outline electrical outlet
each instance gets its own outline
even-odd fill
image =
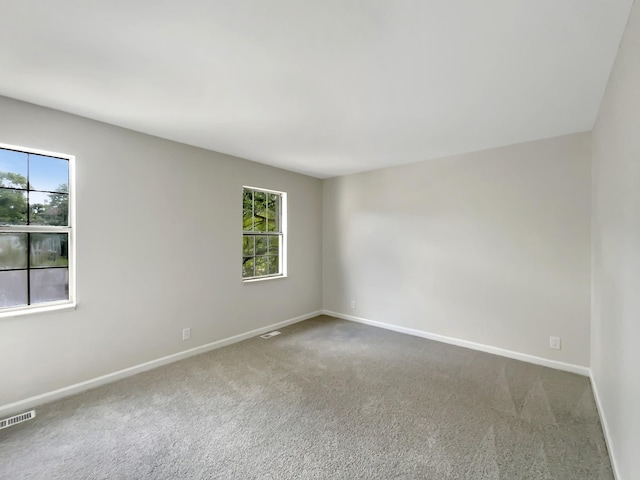
[[[184,328],[182,331],[182,341],[189,340],[191,336],[190,328]]]
[[[351,300],[351,308],[354,309],[356,308],[356,302],[355,300]]]
[[[551,336],[550,339],[549,344],[549,348],[559,350],[561,349],[561,339],[562,338],[558,337]]]

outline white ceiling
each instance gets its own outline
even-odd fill
[[[323,178],[582,131],[592,128],[633,0],[178,0],[0,0],[0,94],[92,118],[135,130]]]

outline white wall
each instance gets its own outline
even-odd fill
[[[77,263],[79,308],[75,311],[0,319],[0,406],[184,350],[319,310],[321,306],[321,261],[317,253],[321,248],[321,180],[156,138],[71,115],[0,97],[0,142],[76,155],[77,173]],[[245,184],[289,192],[289,278],[245,285],[241,281],[241,185]],[[186,343],[181,340],[182,327],[192,328],[192,339]]]
[[[636,3],[633,8],[625,34],[614,66],[593,133],[593,290],[591,368],[607,429],[612,455],[616,463],[620,480],[640,479],[640,350],[639,346],[640,338],[640,6]]]
[[[325,180],[323,199],[323,308],[331,311],[582,366],[588,366],[590,326],[590,134],[585,133]],[[562,351],[549,350],[549,335],[562,337]],[[351,300],[356,300],[356,309],[350,309]]]

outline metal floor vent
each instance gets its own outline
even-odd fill
[[[35,409],[31,411],[27,412],[4,419],[0,420],[0,430],[34,418],[36,415]]]
[[[282,333],[279,331],[273,331],[259,336],[262,337],[260,338],[267,339],[277,335],[279,335]]]

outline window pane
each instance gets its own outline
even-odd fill
[[[243,245],[243,278],[251,278],[280,274],[282,231],[282,200],[283,194],[243,187],[243,194]]]
[[[22,152],[18,152],[4,149],[0,149],[0,186],[5,187],[27,189],[27,154]]]
[[[279,194],[268,194],[268,231],[279,231]]]
[[[269,256],[268,258],[269,264],[268,269],[269,267],[269,274],[278,274],[279,272],[279,256],[275,255],[277,256]]]
[[[27,270],[18,270],[16,271],[0,271],[0,307],[7,307],[18,306],[27,304]]]
[[[268,259],[269,257],[264,256],[260,256],[255,258],[255,275],[258,276],[267,275],[269,270],[268,263]]]
[[[253,231],[253,191],[248,189],[243,189],[243,231]]]
[[[54,269],[40,269],[30,270],[31,292],[31,304],[62,300],[68,300],[69,296],[69,278],[68,269],[64,268],[56,268]]]
[[[255,241],[254,242],[254,237],[250,235],[244,235],[243,238],[243,255],[244,257],[249,256],[253,256],[255,251],[254,247]]]
[[[254,231],[263,232],[267,230],[267,221],[266,201],[267,201],[265,192],[256,191],[254,194]]]
[[[0,233],[0,270],[15,269],[26,268],[27,264],[27,250],[26,246],[27,242],[27,233]]]
[[[69,161],[52,157],[31,154],[29,157],[29,187],[31,190],[60,192],[68,192],[69,172]]]
[[[9,225],[23,225],[27,223],[27,195],[26,191],[13,190],[0,188],[0,224]]]
[[[275,236],[271,236],[269,237],[268,238],[268,248],[267,253],[270,255],[278,255],[279,253],[279,237]]]
[[[64,233],[33,233],[30,239],[30,263],[31,267],[35,267],[68,266],[68,234]]]
[[[243,277],[250,277],[254,276],[254,258],[252,257],[246,257],[244,258],[243,259]]]
[[[264,255],[267,253],[268,243],[268,238],[269,237],[260,235],[261,236],[255,236],[255,255]]]
[[[43,225],[64,226],[68,225],[68,195],[59,193],[47,193],[33,191],[29,193],[30,224]]]

